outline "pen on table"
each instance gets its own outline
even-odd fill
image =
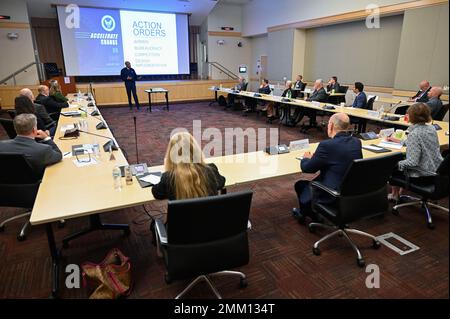
[[[66,153],[63,154],[64,157],[70,154],[72,152],[68,152]]]

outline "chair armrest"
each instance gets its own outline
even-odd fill
[[[155,225],[156,235],[158,236],[159,242],[162,245],[167,245],[168,243],[167,234],[165,226],[162,220],[160,219],[156,219],[155,221]]]
[[[439,175],[435,172],[428,171],[421,169],[417,167],[405,167],[404,171],[406,172],[404,173],[408,173],[409,171],[413,171],[422,173],[427,176],[434,177],[432,176],[437,176]]]
[[[312,191],[314,192],[315,187],[316,188],[321,190],[327,193],[336,198],[340,197],[342,195],[337,191],[332,189],[318,182],[312,181],[314,182],[311,182]]]
[[[49,114],[50,118],[51,118],[56,122],[57,122],[60,114],[60,112],[54,112]]]

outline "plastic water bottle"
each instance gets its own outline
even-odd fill
[[[379,110],[380,116],[380,118],[384,118],[383,117],[385,111],[384,106],[383,104]]]
[[[113,177],[114,185],[114,189],[117,191],[121,191],[122,187],[121,178],[121,171],[119,167],[117,166],[115,166],[112,173]]]

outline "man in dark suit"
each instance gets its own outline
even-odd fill
[[[314,155],[309,152],[305,153],[300,164],[303,173],[316,173],[320,171],[319,175],[315,180],[334,190],[339,190],[344,176],[354,159],[362,159],[362,148],[360,140],[349,135],[347,131],[350,125],[350,119],[345,113],[336,113],[330,119],[328,125],[328,135],[330,139],[320,143]],[[293,213],[300,223],[304,223],[306,215],[317,221],[319,218],[313,212],[311,206],[311,194],[309,181],[300,181],[295,184],[295,188],[299,201],[299,208],[294,208]],[[333,200],[324,194],[319,200],[325,202]]]
[[[19,115],[14,118],[14,125],[17,135],[14,139],[6,140],[0,142],[0,153],[8,153],[23,154],[36,174],[38,176],[42,176],[46,167],[62,160],[62,154],[57,146],[46,133],[40,130],[37,130],[37,120],[35,114],[28,114],[24,113]],[[36,142],[35,138],[38,138],[42,140],[41,142]]]
[[[240,92],[242,91],[246,91],[248,85],[244,77],[240,76],[239,78],[239,82],[234,88],[235,90]],[[227,108],[228,107],[233,107],[235,103],[236,94],[228,94],[227,98],[228,102]]]
[[[365,109],[367,106],[367,97],[364,91],[364,87],[363,83],[359,82],[355,82],[353,91],[356,95],[355,99],[353,103],[352,107],[356,108],[360,108]]]
[[[49,90],[48,86],[44,85],[39,85],[38,88],[38,94],[35,98],[35,100],[34,102],[39,104],[44,105],[44,101],[49,95]]]
[[[442,88],[438,87],[434,87],[428,92],[428,96],[429,100],[426,104],[430,107],[431,113],[431,118],[435,120],[438,114],[441,110],[443,106],[443,104],[440,98],[443,93],[443,92]]]
[[[333,93],[340,93],[340,84],[338,82],[338,78],[335,76],[333,76],[329,81],[327,87],[327,91],[331,93],[335,92]]]
[[[310,127],[316,126],[316,110],[311,109],[307,108],[297,108],[294,113],[290,121],[289,126],[294,126],[302,120],[304,116],[308,116],[310,119]],[[323,79],[319,79],[315,81],[314,90],[310,97],[305,100],[310,102],[315,101],[319,102],[326,103],[328,99],[328,96],[324,88]],[[305,125],[303,129],[307,129]]]
[[[130,62],[126,61],[125,63],[125,67],[121,70],[121,79],[124,81],[127,93],[129,106],[130,110],[132,110],[131,95],[132,93],[138,111],[139,109],[140,111],[140,106],[137,95],[136,88],[137,75],[135,71],[131,66]]]
[[[428,99],[428,94],[432,87],[428,81],[424,80],[419,85],[420,90],[419,90],[415,96],[412,97],[407,101],[412,102],[419,102],[424,103],[428,102],[429,98]]]
[[[56,126],[56,122],[52,120],[48,113],[46,109],[42,104],[34,102],[35,100],[33,92],[30,89],[26,88],[20,90],[20,95],[25,96],[30,99],[33,103],[35,108],[36,113],[43,121],[46,126],[50,128],[51,127]]]
[[[35,103],[43,105],[48,113],[57,113],[61,112],[61,109],[69,106],[68,102],[58,102],[53,96],[49,96],[49,88],[45,85],[40,85],[38,88],[38,93],[39,93],[35,99]]]

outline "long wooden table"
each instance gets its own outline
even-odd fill
[[[333,113],[344,113],[350,116],[382,123],[390,125],[409,127],[412,124],[404,121],[404,116],[389,113],[377,114],[381,116],[374,116],[378,112],[364,109],[349,107],[342,107],[328,103],[309,102],[301,99],[290,99],[290,102],[283,101],[282,97],[245,91],[237,92],[231,89],[222,88],[224,89],[211,89],[211,90],[228,94],[232,94],[248,98],[253,98],[270,102],[280,103],[296,107],[301,107]],[[448,122],[434,121],[435,124],[439,124],[444,130],[448,131]],[[384,118],[385,116],[393,117],[397,117],[399,121],[394,121]],[[326,109],[325,106],[333,106],[335,109]],[[259,96],[255,96],[255,94],[259,94]]]
[[[59,276],[58,269],[60,254],[55,241],[52,226],[52,222],[88,216],[97,216],[104,212],[109,212],[128,207],[138,206],[154,200],[150,188],[143,189],[135,179],[132,185],[126,185],[122,179],[122,191],[114,190],[112,172],[114,166],[129,165],[120,149],[114,152],[115,160],[111,161],[110,156],[100,146],[100,164],[79,168],[73,163],[75,157],[65,158],[61,162],[46,169],[32,212],[30,221],[33,225],[46,224],[47,237],[52,258],[53,272],[52,294],[57,297],[59,286]],[[293,152],[281,155],[269,155],[262,151],[206,159],[211,163],[215,163],[222,175],[226,177],[226,187],[300,173],[301,172],[299,162],[296,158],[302,155],[306,151],[314,152],[318,144],[310,144],[308,149]],[[63,154],[72,151],[72,145],[97,143],[101,145],[108,141],[113,136],[110,130],[96,130],[95,126],[99,123],[99,119],[89,116],[85,118],[72,118],[61,116],[58,124],[58,128],[54,139]],[[106,136],[106,138],[99,137],[82,133],[77,140],[59,140],[62,135],[61,128],[65,125],[76,123],[80,120],[86,120],[89,124],[88,132]],[[438,132],[440,144],[444,146],[448,144],[449,137],[444,134],[448,129],[448,123],[441,122],[442,130]],[[161,165],[148,168],[152,172],[162,172],[165,168]],[[376,157],[378,154],[363,150],[364,158]],[[74,110],[81,106],[86,106],[88,102],[84,100],[75,104]],[[379,140],[373,141],[364,141],[363,144],[378,144]],[[302,105],[305,101],[298,101],[294,105]],[[406,151],[403,149],[395,152]],[[274,97],[269,98],[277,101]]]

